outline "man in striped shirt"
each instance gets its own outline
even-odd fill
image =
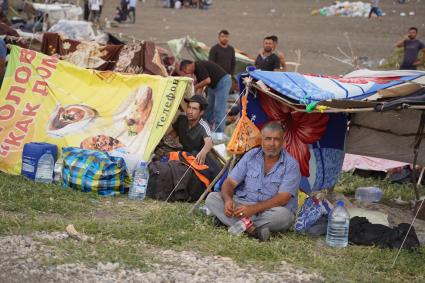
[[[184,151],[189,152],[196,155],[196,159],[199,164],[204,164],[207,155],[214,145],[211,136],[211,131],[209,126],[206,121],[201,118],[208,104],[205,98],[200,95],[196,95],[185,101],[188,103],[186,113],[179,116],[176,121],[172,126],[172,130],[170,134],[175,137],[178,137]]]

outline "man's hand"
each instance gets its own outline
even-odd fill
[[[225,202],[224,210],[224,214],[228,217],[233,217],[234,215],[235,208],[235,204],[234,204],[233,200],[230,200]]]
[[[206,156],[207,154],[203,151],[205,150],[201,150],[196,156],[196,160],[198,164],[203,165],[205,162]]]
[[[246,217],[250,217],[257,213],[257,210],[254,205],[241,205],[234,210],[234,217],[241,217],[239,218]]]

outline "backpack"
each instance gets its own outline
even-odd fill
[[[206,187],[205,186],[194,173],[188,166],[180,161],[174,160],[170,160],[166,162],[158,161],[151,162],[149,166],[149,178],[147,192],[147,196],[151,198],[164,201],[167,200],[171,202],[177,201],[194,202],[199,199]]]

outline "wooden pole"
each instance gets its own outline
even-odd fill
[[[220,179],[224,174],[226,170],[229,166],[231,162],[234,159],[229,159],[225,164],[221,171],[219,173],[213,180],[203,193],[199,198],[196,203],[192,206],[188,213],[189,214],[193,213],[193,212],[196,208],[202,202],[209,192]]]

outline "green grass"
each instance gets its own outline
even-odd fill
[[[387,202],[397,198],[401,197],[401,199],[407,201],[415,199],[415,193],[412,184],[390,184],[386,179],[368,178],[364,178],[347,173],[343,173],[340,178],[340,179],[335,188],[335,191],[342,193],[349,196],[354,196],[356,189],[359,187],[377,186],[381,188],[383,192],[382,200]],[[425,187],[421,186],[419,189],[421,195],[425,195]]]
[[[291,232],[275,236],[270,243],[261,243],[244,236],[239,238],[228,235],[227,230],[213,227],[210,218],[202,215],[187,215],[190,204],[180,203],[171,204],[149,200],[138,202],[129,201],[123,197],[119,198],[101,198],[94,194],[86,194],[68,191],[52,185],[46,186],[28,181],[21,177],[0,174],[0,234],[22,234],[37,231],[64,231],[67,224],[73,223],[77,230],[95,238],[95,243],[77,242],[73,240],[53,241],[43,240],[45,244],[51,246],[58,258],[45,258],[45,264],[80,262],[95,265],[99,262],[119,262],[120,266],[133,267],[149,270],[149,262],[162,260],[156,258],[150,247],[158,247],[177,250],[192,250],[204,255],[217,255],[229,257],[242,264],[249,263],[271,270],[285,261],[308,271],[320,273],[327,282],[423,282],[425,278],[425,247],[420,248],[417,252],[402,252],[395,267],[391,268],[392,262],[396,255],[396,251],[369,247],[353,246],[343,249],[334,249],[326,246],[323,238],[314,238],[298,235]],[[337,191],[352,194],[357,186],[378,182],[362,179],[344,173],[337,187]],[[403,199],[412,199],[412,187],[391,185],[383,181],[378,183],[384,189],[384,198],[389,199],[402,194]]]

